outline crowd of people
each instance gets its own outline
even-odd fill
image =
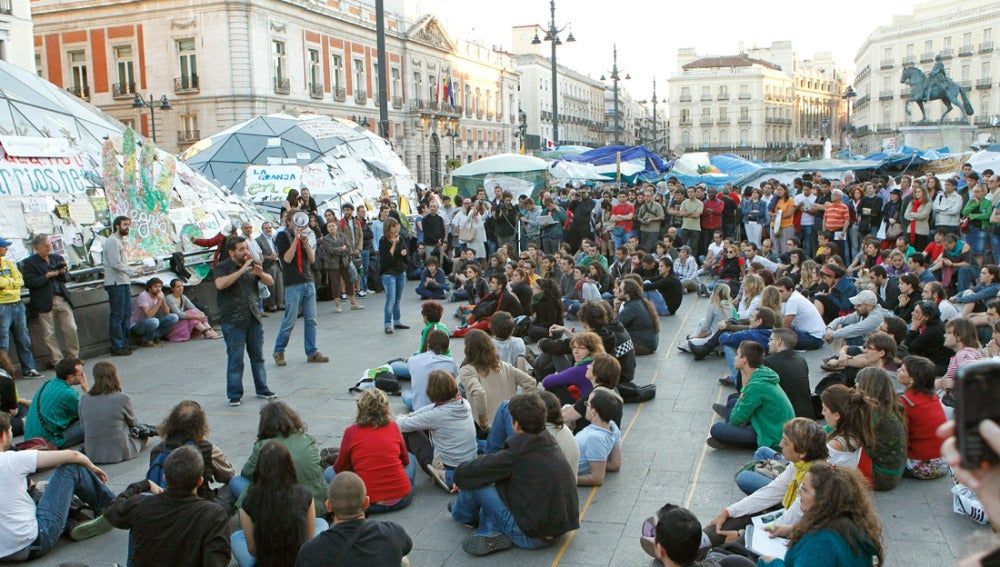
[[[0,457],[10,459],[4,483],[22,523],[0,538],[0,559],[24,560],[45,554],[63,531],[78,540],[118,528],[132,530],[128,558],[138,566],[169,560],[177,564],[324,564],[333,555],[368,564],[400,563],[413,546],[402,525],[366,518],[399,510],[412,503],[417,469],[457,498],[448,507],[453,520],[476,530],[461,545],[471,555],[545,547],[580,525],[576,486],[599,486],[622,467],[622,404],[643,399],[634,381],[638,357],[658,351],[661,318],[678,313],[687,293],[708,298],[706,315],[680,347],[699,361],[718,352],[730,367],[719,383],[737,390],[713,410],[719,416],[706,443],[716,450],[752,448],[755,460],[735,478],[746,498],[726,508],[701,530],[689,511],[667,505],[649,525],[647,551],[670,566],[706,556],[722,565],[740,565],[740,555],[754,557],[743,532],[755,514],[781,510],[771,530],[791,543],[784,561],[796,565],[822,548],[860,566],[883,561],[883,535],[867,489],[892,490],[902,478],[939,479],[955,465],[936,437],[956,404],[955,380],[962,365],[1000,354],[1000,235],[1000,177],[963,170],[962,179],[829,180],[810,173],[787,185],[773,179],[748,189],[685,187],[675,180],[632,188],[557,188],[534,199],[495,188],[455,202],[438,190],[421,191],[413,217],[385,198],[371,221],[364,206],[319,212],[310,195],[289,194],[278,226],[265,222],[258,237],[248,222],[195,244],[215,247],[213,278],[227,359],[227,398],[232,407],[243,402],[244,351],[249,355],[256,396],[266,399],[251,457],[239,472],[209,439],[208,417],[196,401],[181,401],[157,427],[141,423],[110,362],[97,363],[92,387],[79,357],[64,265],[44,237],[35,238],[35,254],[19,268],[3,258],[9,242],[0,240],[0,313],[6,314],[2,350],[12,327],[23,377],[33,377],[33,359],[22,354],[20,286],[30,288],[32,309],[49,309],[45,329],[56,372],[29,400],[18,399],[9,360],[0,376],[5,413],[0,413]],[[421,335],[390,368],[411,385],[402,398],[410,413],[393,416],[387,394],[374,384],[357,395],[357,416],[337,447],[320,450],[300,416],[267,386],[262,318],[285,310],[271,356],[280,367],[299,317],[307,363],[329,362],[317,344],[318,298],[359,310],[370,293],[384,293],[383,330],[389,336],[406,329],[400,308],[407,281],[416,281],[423,322]],[[104,252],[113,355],[132,354],[131,342],[154,348],[164,339],[219,338],[207,315],[184,296],[184,282],[150,278],[132,306],[132,271],[123,253],[131,219],[117,217]],[[114,497],[97,465],[135,459],[154,436],[148,476]],[[37,505],[24,503],[24,480],[37,469],[59,466]],[[802,351],[826,347],[832,350],[815,389]],[[11,450],[17,430],[56,451]],[[93,513],[57,517],[75,491]],[[238,512],[242,530],[229,534],[228,518]],[[452,356],[452,339],[463,338],[462,360]],[[444,318],[447,304],[459,322],[450,332]],[[181,548],[163,543],[179,537],[199,544]],[[57,317],[66,355],[54,337]],[[61,449],[82,444],[86,456]],[[763,564],[780,566],[782,560],[761,556]]]

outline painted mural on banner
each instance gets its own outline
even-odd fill
[[[0,149],[0,195],[11,196],[25,196],[45,194],[53,194],[72,195],[84,193],[88,187],[94,186],[87,179],[87,172],[92,169],[79,154],[66,157],[13,157]]]
[[[176,166],[175,160],[171,155],[162,161],[157,160],[152,144],[145,144],[139,153],[134,131],[127,127],[122,137],[120,154],[111,140],[106,140],[102,146],[103,174],[105,193],[112,217],[123,215],[131,218],[132,230],[126,241],[126,255],[130,262],[144,258],[169,256],[177,247],[173,239],[169,215],[171,193]]]

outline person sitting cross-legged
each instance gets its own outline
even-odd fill
[[[612,418],[618,407],[615,399],[609,392],[596,391],[591,393],[587,401],[585,416],[591,423],[575,435],[580,451],[580,457],[577,474],[577,486],[599,486],[603,484],[606,472],[619,472],[622,463],[621,440],[621,432]]]
[[[13,438],[9,414],[0,411],[0,491],[4,508],[4,521],[0,522],[0,562],[24,561],[40,557],[50,552],[66,529],[71,502],[75,494],[98,513],[106,510],[115,495],[106,487],[107,475],[81,452],[69,450],[53,451],[10,451]],[[109,531],[112,527],[99,516],[93,520],[77,524],[70,529],[70,538],[78,541]],[[39,502],[35,503],[28,491],[28,476],[42,468],[56,467]]]
[[[455,472],[455,483],[459,496],[449,507],[453,519],[468,526],[478,522],[476,533],[465,540],[461,546],[467,553],[479,556],[508,549],[515,546],[525,549],[536,549],[549,546],[557,538],[568,532],[579,528],[579,505],[574,472],[564,457],[558,443],[545,429],[547,410],[542,400],[535,392],[513,396],[508,406],[515,435],[507,440],[504,449],[492,455],[483,455],[459,466]]]
[[[84,430],[79,418],[79,406],[80,396],[72,387],[78,384],[84,393],[88,393],[89,387],[82,363],[79,359],[65,357],[58,363],[56,370],[56,377],[45,382],[35,394],[29,407],[24,424],[25,439],[40,437],[59,448],[63,448],[82,443],[84,439]]]
[[[450,288],[447,278],[443,270],[439,268],[437,257],[431,256],[426,259],[425,266],[418,278],[420,282],[416,288],[416,294],[423,299],[429,299],[442,300],[446,298]]]
[[[750,320],[750,328],[744,331],[722,333],[719,338],[719,344],[722,348],[729,367],[729,374],[720,381],[735,387],[739,387],[739,374],[736,370],[734,361],[736,350],[743,341],[747,340],[757,342],[766,348],[770,339],[771,334],[776,322],[777,316],[772,309],[765,307],[759,307],[754,310]]]
[[[159,346],[170,330],[179,320],[179,315],[170,312],[163,290],[163,281],[155,277],[146,282],[146,289],[139,296],[134,306],[130,322],[130,333],[138,336],[144,346]]]

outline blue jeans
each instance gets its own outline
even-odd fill
[[[736,372],[735,365],[735,357],[737,350],[736,348],[726,345],[722,347],[725,358],[728,365],[730,379],[734,376]]]
[[[490,429],[488,434],[483,452],[485,454],[491,454],[499,452],[503,447],[506,439],[514,435],[508,406],[510,402],[505,400],[501,403],[496,412]]]
[[[177,314],[169,314],[140,320],[130,328],[130,333],[139,336],[143,343],[147,343],[156,339],[164,337],[172,326],[178,322],[179,318]]]
[[[222,327],[227,353],[227,398],[232,399],[241,399],[243,395],[244,349],[250,358],[251,368],[256,394],[264,394],[269,392],[266,380],[266,373],[263,354],[263,330],[260,322],[255,319],[245,327],[223,323]],[[290,306],[285,313],[294,312]]]
[[[68,464],[57,467],[50,479],[41,499],[36,506],[36,517],[38,525],[38,537],[29,547],[31,557],[39,557],[49,552],[59,539],[65,528],[74,493],[99,514],[116,497],[93,473],[80,465]]]
[[[993,231],[990,235],[990,239],[993,257],[994,257],[994,264],[1000,264],[1000,235]]]
[[[15,303],[0,305],[0,350],[9,351],[10,330],[13,326],[14,333],[14,341],[17,348],[18,357],[23,369],[36,369],[35,361],[30,349],[31,341],[27,325],[25,304],[19,301]]]
[[[808,258],[812,258],[815,248],[813,242],[814,225],[801,225],[800,230],[800,239],[805,253]]]
[[[317,328],[316,311],[316,289],[313,282],[308,283],[285,286],[285,301],[286,309],[274,347],[274,353],[284,353],[289,342],[291,333],[295,326],[300,307],[302,308],[304,321],[304,339],[305,355],[311,356],[319,351],[316,345],[316,332]]]
[[[656,243],[659,239],[659,232],[639,230],[638,232],[639,236],[639,246],[649,253],[654,253],[656,249],[655,248]],[[695,233],[696,239],[700,237],[700,231]],[[692,250],[697,250],[697,242],[696,245],[692,247]],[[681,239],[685,238],[682,230]]]
[[[368,291],[368,284],[367,277],[369,273],[370,254],[371,250],[365,249],[360,253],[362,269],[359,275],[359,290],[366,292]]]
[[[718,422],[713,424],[710,430],[710,436],[723,444],[730,445],[736,447],[757,448],[757,438],[755,430],[750,425],[742,426],[733,425],[725,422]]]
[[[797,339],[796,348],[798,350],[818,350],[825,344],[823,338],[816,338],[815,336],[796,330]]]
[[[652,290],[654,291],[646,291],[642,294],[646,299],[650,300],[654,306],[656,311],[659,316],[669,316],[670,314],[669,310],[662,295],[658,291]]]
[[[458,497],[452,507],[452,516],[454,520],[464,524],[475,523],[478,518],[479,525],[475,535],[480,536],[503,534],[510,538],[516,546],[525,549],[537,549],[549,546],[551,542],[526,536],[517,525],[516,521],[499,496],[494,484],[476,489],[463,489],[458,493]]]
[[[393,323],[400,324],[401,320],[400,307],[400,303],[405,283],[405,274],[394,275],[390,274],[383,274],[381,277],[382,285],[385,290],[384,319],[384,327],[390,327]]]
[[[629,239],[634,233],[632,232],[624,232],[622,236],[616,236],[612,231],[611,237],[615,251],[619,247],[627,243]]]
[[[63,442],[59,449],[82,444],[84,441],[84,431],[82,422],[78,420],[73,423],[63,431]]]
[[[960,293],[966,290],[978,279],[981,270],[978,266],[972,265],[974,266],[965,266],[958,268],[957,273],[958,278],[957,285],[957,291]]]
[[[372,501],[366,511],[367,516],[400,510],[406,507],[412,502],[414,489],[414,485],[417,467],[417,459],[412,453],[408,453],[409,463],[403,467],[410,482],[411,487],[410,492],[396,503],[389,505],[384,505]],[[336,474],[332,466],[324,469],[324,478],[328,485],[332,481]]]
[[[127,284],[118,284],[120,285],[105,286],[109,302],[109,331],[112,349],[119,350],[126,347],[129,328],[129,320],[131,313],[131,286]]]
[[[240,567],[252,567],[257,564],[257,559],[249,552],[246,540],[246,536],[243,530],[237,530],[231,536],[231,546],[233,558],[235,559]],[[323,518],[317,517],[315,520],[315,525],[314,536],[330,528],[328,524]]]
[[[736,477],[736,483],[740,490],[748,495],[752,494],[770,483],[773,480],[759,473],[751,471],[741,471]],[[774,450],[768,447],[760,447],[754,452],[754,461],[771,459],[784,460],[781,454]]]

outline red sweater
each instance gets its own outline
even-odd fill
[[[900,401],[905,409],[908,435],[908,458],[914,460],[929,460],[941,457],[941,441],[936,434],[937,428],[947,420],[941,404],[936,394],[923,394],[909,389],[900,397]]]
[[[368,426],[351,425],[344,432],[337,460],[334,465],[334,471],[338,473],[348,470],[353,471],[363,480],[372,503],[389,501],[405,497],[411,490],[411,485],[404,468],[409,462],[408,453],[401,433],[395,422],[390,422],[387,427],[375,428]]]

